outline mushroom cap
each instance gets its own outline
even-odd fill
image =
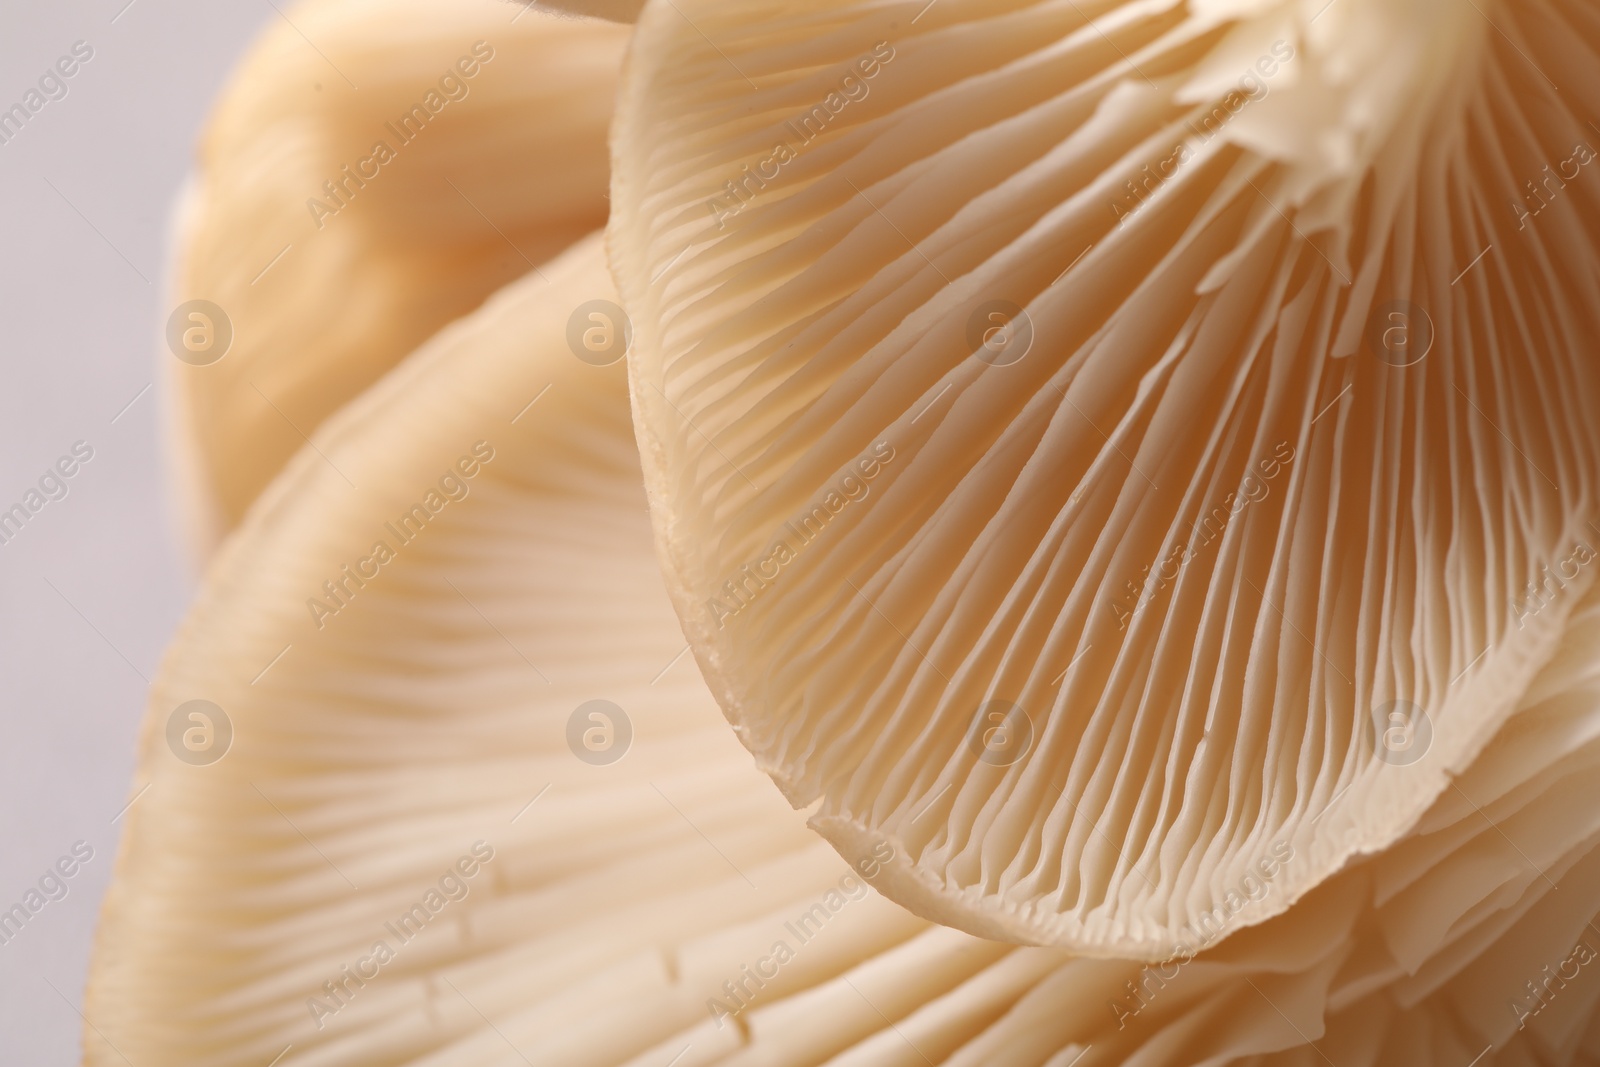
[[[569,320],[591,301],[613,299],[598,234],[447,330],[317,430],[218,553],[152,689],[133,804],[100,928],[88,1001],[90,1062],[265,1064],[293,1044],[292,1064],[478,1062],[507,1054],[495,1030],[562,1063],[626,1059],[669,1020],[704,1019],[702,1003],[672,985],[673,960],[656,945],[722,932],[835,882],[849,870],[756,775],[694,671],[656,573],[627,412],[624,367],[594,367],[569,351]],[[647,990],[657,999],[644,1020],[622,1025]],[[892,931],[923,925],[907,916]]]
[[[571,351],[572,312],[612,299],[598,240],[588,240],[449,328],[326,423],[280,474],[216,557],[154,687],[115,876],[105,904],[85,1010],[86,1063],[435,1067],[533,1062],[550,1067],[913,1066],[1305,1065],[1308,1040],[1342,1067],[1465,1062],[1495,1040],[1500,1064],[1565,1064],[1600,1038],[1578,988],[1519,1029],[1503,1006],[1545,962],[1570,958],[1600,895],[1596,825],[1576,826],[1570,812],[1600,813],[1600,682],[1592,668],[1600,597],[1585,595],[1557,657],[1536,678],[1532,696],[1410,839],[1322,885],[1288,913],[1251,927],[1247,898],[1276,894],[1300,857],[1290,847],[1193,917],[1188,958],[1150,966],[988,941],[928,923],[867,889],[880,868],[852,869],[804,827],[735,742],[688,657],[654,564],[620,365],[594,367]],[[575,717],[594,745],[571,732],[576,713],[597,699],[613,701],[629,721]],[[309,611],[325,580],[345,583],[336,614]],[[388,526],[437,505],[404,545]],[[394,540],[395,555],[371,574],[374,540]],[[188,717],[195,699],[214,705],[209,725]]]
[[[175,309],[201,299],[220,309],[232,339],[216,359],[210,351],[169,361],[189,539],[206,552],[237,523],[256,496],[322,420],[370,385],[441,327],[606,221],[607,133],[626,34],[622,28],[524,13],[494,0],[305,0],[269,25],[224,90],[200,144],[196,170],[179,211],[177,252],[169,298]]]
[[[1547,164],[1571,171],[1594,153],[1580,100],[1599,99],[1600,27],[1573,3],[1476,11],[1429,3],[1253,4],[875,3],[666,0],[647,4],[637,25],[614,128],[611,263],[631,318],[634,413],[667,585],[714,695],[760,766],[848,860],[891,846],[898,859],[878,888],[918,914],[980,935],[1110,957],[1168,958],[1188,917],[1287,842],[1300,858],[1252,922],[1279,913],[1353,859],[1400,841],[1509,718],[1591,584],[1600,423],[1595,184],[1569,180],[1545,201],[1516,199]],[[1337,798],[1348,829],[1319,818]]]
[[[693,166],[724,157],[727,115],[746,105],[710,72],[733,65],[776,98],[819,72],[853,33],[849,6],[671,4],[723,54],[677,40],[660,1],[647,11],[618,148],[619,222],[609,240],[635,319],[629,325],[591,238],[458,321],[309,433],[215,559],[154,689],[86,1006],[87,1063],[1299,1067],[1588,1064],[1600,1057],[1599,990],[1563,976],[1600,956],[1600,593],[1572,531],[1587,509],[1594,396],[1579,344],[1596,312],[1583,239],[1595,202],[1578,182],[1539,209],[1526,245],[1465,268],[1472,302],[1434,304],[1437,346],[1411,361],[1415,317],[1391,349],[1378,316],[1387,376],[1338,351],[1357,292],[1330,280],[1376,262],[1367,301],[1435,288],[1449,223],[1503,232],[1470,210],[1475,190],[1447,166],[1417,184],[1431,201],[1390,170],[1388,149],[1437,126],[1451,142],[1443,104],[1389,120],[1371,114],[1373,93],[1337,77],[1320,78],[1348,144],[1303,156],[1246,145],[1244,112],[1210,169],[1139,212],[1094,288],[1074,264],[1025,305],[1062,328],[1099,321],[1072,350],[1035,345],[1010,361],[1009,320],[983,360],[970,351],[918,397],[917,415],[882,418],[941,351],[935,326],[956,299],[915,263],[874,259],[864,214],[839,218],[826,183],[837,170],[919,237],[926,267],[1030,278],[1046,219],[1072,216],[995,172],[1019,215],[938,214],[974,163],[1009,145],[991,127],[942,128],[967,97],[989,107],[1027,56],[964,75],[949,42],[912,70],[938,108],[895,106],[917,122],[835,123],[870,81],[862,70],[810,151],[832,162],[737,207],[731,228],[667,256]],[[1159,572],[1114,638],[1111,667],[1082,656],[1053,683],[1068,694],[1019,719],[1008,708],[897,818],[938,747],[945,697],[915,676],[954,656],[968,690],[1033,675],[1028,628],[1076,609],[1060,583],[1101,582],[1117,542],[1152,534],[1189,496],[1110,477],[1110,450],[1159,472],[1234,487],[1216,556]],[[1539,147],[1571,115],[1559,101],[1536,117],[1531,73],[1511,61],[1571,56],[1593,39],[1581,13],[1559,5],[1496,17],[1482,77],[1516,92],[1468,96],[1458,132],[1473,160],[1491,134]],[[1082,838],[1126,834],[1125,847],[1153,848],[1183,876],[1146,897],[1111,899],[1086,915],[1022,880],[964,887],[947,842],[962,834],[985,862],[1034,862],[1064,839],[1077,878],[1097,871]],[[1163,824],[1063,777],[1078,843],[1022,778],[1088,764],[1115,791],[1204,787],[1221,799],[1190,823]],[[994,58],[1016,36],[1049,49],[1052,3],[1001,9],[946,1],[909,23]],[[1188,84],[1259,10],[1197,4],[1132,62],[1166,80],[1162,55],[1178,55]],[[800,750],[817,785],[811,817],[852,863],[806,832],[722,725],[674,618],[718,673],[715,698],[794,799],[789,770],[768,758]],[[776,563],[778,578],[745,569],[738,539],[787,513],[773,503],[819,501],[818,531]],[[755,635],[696,629],[690,564],[728,557],[743,593],[712,614]],[[610,361],[631,346],[636,431],[674,606],[662,596],[642,499],[621,368]],[[1468,48],[1454,24],[1396,82],[1424,99],[1450,81],[1452,48]],[[1332,679],[1427,693],[1416,714],[1364,716]],[[1131,47],[1148,11],[1100,10],[1048,59],[1069,58],[1091,31]],[[1204,668],[1213,678],[1201,741],[1185,751],[1190,698],[1160,706]],[[915,661],[839,610],[840,577],[919,657]],[[1238,175],[1288,198],[1276,232],[1237,202]],[[1241,443],[1266,443],[1277,416],[1299,430],[1275,474]],[[1072,414],[1124,406],[1099,446],[1062,428]],[[1171,217],[1205,216],[1167,250],[1205,249],[1204,269],[1156,251]],[[868,181],[896,137],[926,138],[928,156]],[[1048,475],[1088,462],[1087,489],[1064,505]],[[321,305],[284,298],[274,309],[286,333]],[[1014,948],[924,918],[1059,946]],[[1134,390],[1107,353],[1153,360]],[[999,375],[1056,352],[1029,389]],[[1130,720],[1115,672],[1144,671]],[[879,58],[871,93],[916,48]],[[997,125],[1028,145],[1027,107]],[[1338,39],[1306,54],[1363,59]],[[1155,357],[1149,341],[1176,321],[1178,337]],[[857,435],[875,447],[828,467]],[[1230,348],[1229,322],[1256,323]],[[796,288],[818,302],[798,320]]]

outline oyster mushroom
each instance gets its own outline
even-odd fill
[[[1232,115],[1226,141],[1056,278],[993,321],[983,305],[966,356],[942,333],[977,279],[1021,284],[1056,256],[1051,227],[1085,225],[1072,152],[1092,162],[1132,107],[1093,31],[1162,84],[1166,108],[1200,107],[1264,10],[1097,9],[1094,25],[1053,6],[794,7],[672,2],[645,6],[617,135],[616,296],[593,237],[504,290],[349,401],[336,374],[348,344],[316,368],[332,414],[276,476],[216,558],[151,696],[136,794],[99,938],[86,1011],[88,1063],[857,1065],[1570,1064],[1600,1057],[1595,991],[1575,979],[1600,946],[1600,685],[1593,670],[1600,595],[1580,571],[1537,602],[1496,586],[1584,515],[1592,451],[1580,421],[1594,393],[1577,353],[1587,197],[1567,229],[1502,257],[1546,272],[1542,290],[1475,291],[1482,305],[1432,304],[1430,348],[1414,314],[1452,220],[1397,178],[1390,149],[1504,115],[1463,89],[1470,69],[1505,75],[1507,47],[1453,24],[1396,71],[1419,8],[1353,11],[1400,34],[1366,51],[1300,15],[1319,134]],[[1070,642],[1040,618],[1065,619],[1127,543],[1168,547],[1185,507],[1233,485],[1220,535],[1121,608],[1110,654],[1079,644],[1043,708],[996,694]],[[878,17],[906,35],[869,48],[801,153],[723,204],[692,202],[699,175],[759,141]],[[1045,863],[1058,860],[1082,886],[1150,852],[1149,889],[1072,910],[1016,866]],[[766,576],[744,552],[795,499],[819,529]],[[850,863],[807,832],[721,725],[716,700],[793,802],[814,779],[811,818]],[[632,345],[633,427],[621,369],[581,351],[595,314]],[[1547,19],[1577,15],[1543,6],[1500,28],[1512,50],[1558,54]],[[260,302],[288,336],[307,336],[322,304],[292,288]],[[831,184],[841,178],[913,247],[893,257]],[[1205,787],[1214,806],[1167,825],[1140,804],[1160,789],[1191,805]],[[1298,433],[1275,471],[1248,461],[1278,420]],[[937,685],[946,656],[959,662],[944,688],[984,693],[967,726]],[[744,590],[717,608],[693,583],[721,565]],[[1286,198],[1280,222],[1242,203],[1244,176]],[[640,478],[645,480],[673,602],[659,591]],[[1507,320],[1553,347],[1504,360]],[[1214,683],[1198,741],[1188,689],[1207,668]],[[879,113],[888,73],[921,54],[905,90]],[[1120,411],[1096,447],[1071,416]],[[1190,479],[1167,493],[1137,477],[1136,463]],[[1409,292],[1398,344],[1379,295]],[[1087,465],[1063,505],[1049,476]],[[713,687],[685,659],[674,606]],[[1358,527],[1383,551],[1355,552],[1342,540]],[[1406,748],[1385,741],[1401,696]],[[898,411],[919,376],[938,372],[910,410]],[[751,100],[726,87],[724,62],[746,78]],[[1380,113],[1401,88],[1417,113]],[[1164,253],[1159,230],[1188,220]]]
[[[97,943],[86,1011],[86,1063],[328,1064],[791,1065],[1238,1063],[1289,1067],[1320,1051],[1342,1067],[1453,1062],[1495,1041],[1501,1064],[1564,1063],[1600,1037],[1582,987],[1543,1006],[1524,986],[1587,935],[1600,885],[1599,686],[1589,654],[1600,634],[1600,596],[1585,596],[1562,648],[1492,747],[1429,812],[1418,834],[1319,887],[1286,914],[1252,926],[1259,893],[1276,894],[1300,856],[1280,848],[1275,873],[1195,906],[1182,955],[1151,965],[992,942],[928,923],[872,892],[891,856],[852,871],[791,812],[738,746],[688,659],[656,569],[620,366],[591,367],[569,351],[570,309],[611,298],[598,240],[589,239],[443,333],[325,424],[283,471],[217,557],[152,692],[136,793]],[[187,746],[172,726],[194,699],[209,702],[223,750]],[[577,722],[611,732],[590,749],[571,723],[596,698],[623,709],[631,742],[611,761],[624,720]],[[398,518],[411,538],[371,575],[367,560]],[[437,505],[419,531],[411,507]],[[1335,835],[1354,825],[1331,809]]]
[[[197,171],[181,207],[173,301],[205,300],[222,311],[232,343],[217,347],[215,333],[173,370],[192,541],[207,550],[239,521],[253,499],[323,419],[370,385],[435,331],[598,226],[607,218],[607,130],[625,35],[603,24],[533,17],[491,0],[444,5],[426,1],[309,0],[270,25],[224,91],[201,144]]]
[[[1571,567],[1559,596],[1528,597],[1593,537],[1600,422],[1595,183],[1573,177],[1589,150],[1600,27],[1577,5],[985,3],[906,5],[677,0],[646,5],[637,26],[615,128],[611,260],[638,339],[631,353],[636,420],[668,586],[714,694],[761,766],[848,860],[888,844],[900,859],[879,888],[920,915],[982,935],[1111,957],[1166,958],[1193,903],[1217,897],[1288,841],[1299,857],[1257,919],[1282,911],[1353,859],[1400,842],[1482,752],[1560,643],[1595,568]],[[1383,741],[1397,708],[1402,731],[1431,731],[1426,758],[1402,766]],[[1336,797],[1349,822],[1340,835],[1321,817]],[[1560,171],[1540,200],[1525,199],[1548,165]]]
[[[704,1018],[702,1002],[676,986],[660,941],[692,944],[834,885],[848,870],[754,773],[689,663],[656,574],[628,422],[623,367],[595,368],[572,356],[565,337],[571,308],[609,293],[598,237],[517,284],[431,343],[326,424],[288,466],[219,553],[155,684],[141,747],[140,783],[99,936],[87,1010],[89,1062],[265,1064],[293,1045],[285,1063],[488,1062],[508,1056],[503,1037],[553,1063],[626,1058],[669,1022]],[[923,925],[909,916],[866,924],[883,901],[855,904],[855,933],[834,951],[863,953]],[[196,700],[210,736],[184,740]],[[722,955],[709,943],[700,966],[721,970]]]

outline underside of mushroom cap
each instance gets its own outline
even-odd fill
[[[89,1063],[264,1065],[292,1044],[291,1064],[480,1064],[505,1060],[504,1035],[550,1064],[619,1063],[677,1029],[707,1021],[704,1006],[747,945],[740,928],[834,888],[850,871],[756,775],[694,671],[656,573],[629,426],[624,368],[590,366],[569,349],[567,324],[582,305],[613,298],[598,234],[451,328],[331,420],[292,461],[217,555],[153,690],[142,743],[140,779],[99,934],[87,1008]],[[853,910],[814,963],[835,968],[910,936],[925,924],[866,892],[855,878]]]
[[[894,848],[882,890],[917,913],[979,934],[1109,956],[1170,957],[1190,916],[1289,845],[1299,858],[1251,922],[1276,914],[1356,857],[1400,840],[1507,720],[1593,580],[1600,385],[1592,340],[1600,326],[1600,194],[1573,174],[1595,155],[1585,117],[1600,105],[1600,26],[1585,6],[1554,1],[1479,11],[1424,3],[1332,5],[960,2],[902,6],[666,0],[648,4],[638,25],[615,126],[611,260],[637,339],[630,353],[636,424],[668,588],[718,701],[762,767],[848,859]]]
[[[186,326],[190,301],[206,301],[211,330],[197,352],[174,346],[170,369],[190,540],[204,552],[213,548],[316,426],[395,365],[435,331],[606,221],[607,133],[627,30],[523,11],[495,0],[306,0],[269,25],[221,96],[200,146],[197,169],[180,210],[178,247],[169,300]]]
[[[348,1067],[755,1067],[992,1067],[1305,1066],[1325,1055],[1341,1067],[1466,1063],[1493,1039],[1498,1067],[1589,1063],[1600,1042],[1583,985],[1542,1007],[1523,986],[1548,961],[1570,959],[1600,889],[1594,831],[1569,815],[1597,811],[1600,689],[1591,652],[1600,640],[1600,598],[1588,594],[1530,698],[1410,839],[1310,894],[1292,912],[1250,929],[1251,913],[1280,883],[1247,878],[1194,913],[1182,956],[1149,967],[989,942],[928,924],[867,890],[879,867],[846,868],[749,764],[693,670],[657,576],[619,367],[590,367],[569,349],[570,310],[612,298],[597,242],[590,240],[447,331],[328,422],[283,472],[219,554],[158,678],[85,1008],[87,1064]],[[627,713],[633,741],[615,762],[588,762],[578,752],[607,753],[623,720],[592,750],[569,732],[574,710],[605,698]],[[224,711],[233,736],[218,760],[171,734],[172,713],[199,698]],[[410,539],[359,586],[360,563],[396,522]],[[1287,845],[1273,853],[1283,874],[1301,858]],[[437,506],[419,532],[412,506]],[[1338,807],[1325,819],[1350,832]]]

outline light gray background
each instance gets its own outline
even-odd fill
[[[161,430],[165,406],[157,366],[170,211],[211,101],[258,27],[280,17],[265,0],[223,3],[212,0],[4,0],[0,13],[0,109],[15,103],[79,39],[95,49],[63,99],[49,102],[0,155],[0,509],[11,507],[79,439],[93,445],[94,457],[71,481],[67,498],[48,504],[0,554],[0,909],[10,908],[75,841],[87,841],[95,853],[60,902],[49,903],[0,953],[0,1063],[44,1067],[78,1064],[85,974],[98,906],[112,869],[121,823],[112,821],[129,798],[135,738],[153,673],[195,582],[178,536]]]

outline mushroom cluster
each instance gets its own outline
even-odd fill
[[[174,293],[227,318],[229,343],[171,372],[191,528],[207,577],[151,691],[137,779],[89,980],[87,1064],[987,1067],[1454,1067],[1600,1064],[1600,567],[1600,178],[1600,12],[1576,0],[595,0],[304,0],[255,47],[218,105],[182,215]]]

